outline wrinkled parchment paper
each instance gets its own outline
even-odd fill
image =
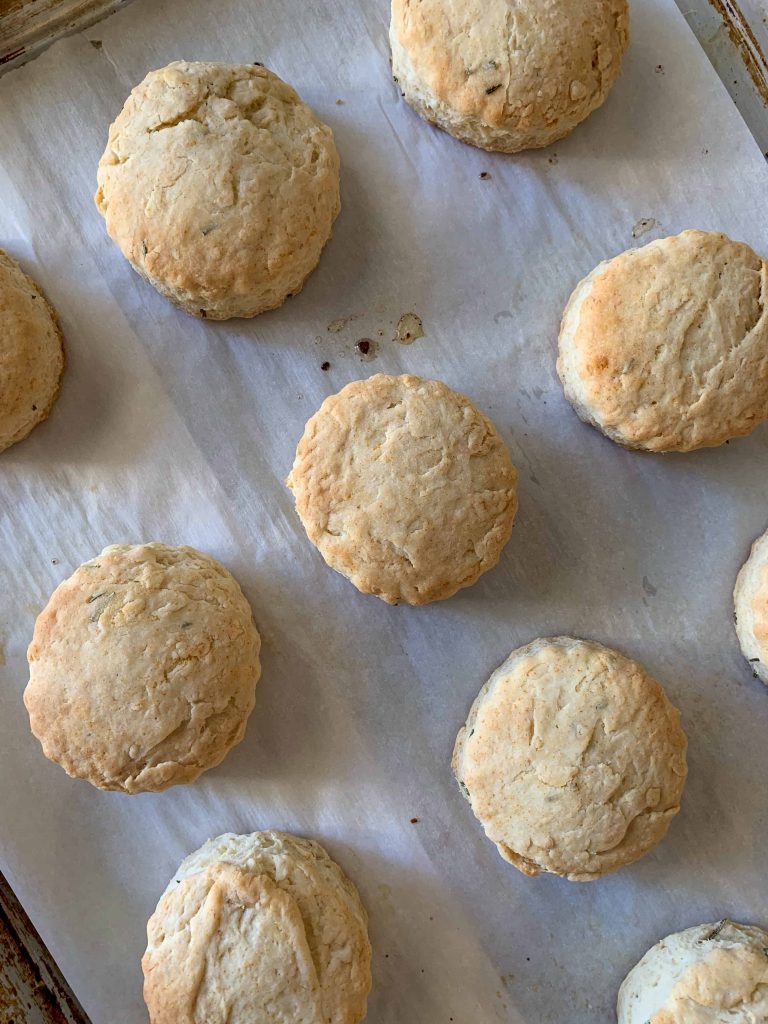
[[[564,400],[554,370],[558,319],[573,285],[600,260],[634,244],[694,226],[722,230],[768,253],[766,164],[672,0],[634,0],[631,49],[609,102],[566,142],[517,158],[486,155],[427,127],[404,105],[389,77],[385,0],[139,1],[0,80],[0,242],[38,279],[62,316],[69,362],[62,394],[48,423],[0,458],[0,644],[0,864],[95,1024],[145,1022],[139,965],[147,917],[181,858],[216,833],[278,827],[319,838],[357,882],[368,908],[376,960],[370,1024],[509,1021],[530,1024],[609,1024],[618,984],[646,948],[667,932],[725,915],[768,925],[765,849],[768,844],[768,694],[741,659],[732,625],[731,586],[752,540],[768,523],[768,428],[714,451],[659,458],[624,452],[579,422]],[[173,309],[133,272],[107,237],[91,196],[110,121],[146,71],[178,58],[266,63],[296,87],[335,132],[342,159],[343,211],[319,268],[298,297],[253,321],[198,322]],[[219,767],[191,786],[135,797],[99,792],[46,761],[30,732],[21,699],[33,621],[57,583],[108,543],[150,539],[195,545],[223,561],[243,583],[264,637],[264,672],[245,740]],[[690,775],[682,811],[664,842],[640,863],[595,884],[525,878],[502,860],[483,835],[448,770],[453,740],[479,687],[514,646],[558,632],[597,638],[643,661],[682,709],[690,741]],[[498,568],[452,600],[425,608],[387,607],[328,570],[304,536],[283,483],[304,424],[326,395],[376,370],[438,377],[469,395],[498,425],[521,472],[520,517]],[[422,316],[426,335],[408,347],[393,341],[398,320],[407,311]],[[366,361],[355,346],[362,337],[375,342]]]

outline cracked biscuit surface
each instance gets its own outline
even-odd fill
[[[392,0],[390,35],[393,75],[407,102],[426,120],[464,142],[486,149],[511,153],[546,146],[568,134],[604,101],[617,75],[628,40],[628,6],[626,0],[473,0]]]
[[[306,425],[287,484],[293,491],[299,515],[309,537],[330,567],[347,577],[361,592],[375,595],[389,603],[423,604],[449,597],[495,565],[510,534],[517,506],[516,490],[517,474],[506,447],[490,421],[466,398],[439,382],[406,375],[397,377],[379,374],[350,384],[326,400]]]
[[[456,740],[452,765],[455,776],[483,828],[504,858],[530,877],[546,871],[576,881],[590,881],[643,857],[664,835],[679,806],[686,777],[686,737],[679,723],[679,715],[660,687],[638,664],[595,642],[561,637],[540,639],[512,652],[480,691]]]
[[[748,558],[738,575],[734,591],[735,623],[741,649],[753,672],[762,682],[768,685],[768,530],[754,542]]]
[[[700,925],[668,936],[651,948],[627,976],[620,988],[618,999],[618,1024],[765,1024],[768,1020],[768,932],[760,928],[726,920]]]
[[[58,395],[65,363],[63,340],[56,315],[37,285],[6,252],[0,249],[0,452],[25,438],[40,423],[46,419]]]
[[[96,205],[105,218],[107,230],[134,268],[165,296],[192,315],[214,319],[249,317],[281,305],[288,296],[297,292],[317,264],[339,210],[339,161],[332,133],[290,87],[265,67],[179,61],[149,73],[131,94],[109,131],[108,144],[99,164]]]
[[[557,367],[566,395],[580,417],[623,446],[657,452],[684,451],[719,445],[731,438],[747,434],[768,418],[768,270],[764,261],[745,244],[734,242],[721,233],[690,230],[624,253],[599,265],[573,292],[562,318]]]
[[[28,653],[30,677],[24,696],[33,734],[40,740],[44,753],[74,777],[85,779],[100,788],[131,793],[162,790],[174,784],[191,782],[204,771],[220,763],[229,749],[242,739],[260,672],[260,640],[249,605],[233,576],[215,560],[190,548],[151,544],[110,546],[57,587],[37,621]]]
[[[148,924],[148,944],[142,963],[145,978],[144,993],[152,1024],[356,1024],[364,1018],[371,981],[371,949],[367,932],[367,916],[354,885],[318,843],[281,832],[267,831],[244,835],[226,834],[211,840],[184,860],[168,886]]]

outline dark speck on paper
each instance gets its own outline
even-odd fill
[[[321,370],[326,371],[330,370],[330,362],[326,361],[321,364]]]
[[[103,46],[102,40],[98,39],[90,39],[90,43],[93,48],[100,51]]]
[[[378,345],[374,340],[369,338],[361,338],[356,343],[356,347],[360,355],[364,361],[370,361],[376,357]]]
[[[653,586],[646,576],[643,576],[642,583],[643,590],[650,596],[654,596],[658,593],[657,587]]]

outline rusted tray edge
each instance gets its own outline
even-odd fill
[[[15,896],[4,876],[0,872],[0,1018],[6,1019],[48,1024],[90,1024],[89,1018],[64,978],[44,943]]]
[[[44,3],[31,3],[12,15],[0,15],[0,74],[24,63],[35,57],[59,38],[87,27],[126,5],[131,0],[50,0]]]
[[[677,4],[699,41],[762,151],[768,157],[768,29],[764,21],[765,13],[761,0],[676,0]]]

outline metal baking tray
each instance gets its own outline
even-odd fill
[[[676,0],[680,8],[762,150],[768,157],[768,18],[755,0]],[[0,875],[0,1024],[65,1021],[69,1024],[88,1024],[86,1015],[59,972],[48,951],[4,879]],[[0,0],[0,74],[35,57],[59,38],[82,30],[127,4],[131,0]]]

